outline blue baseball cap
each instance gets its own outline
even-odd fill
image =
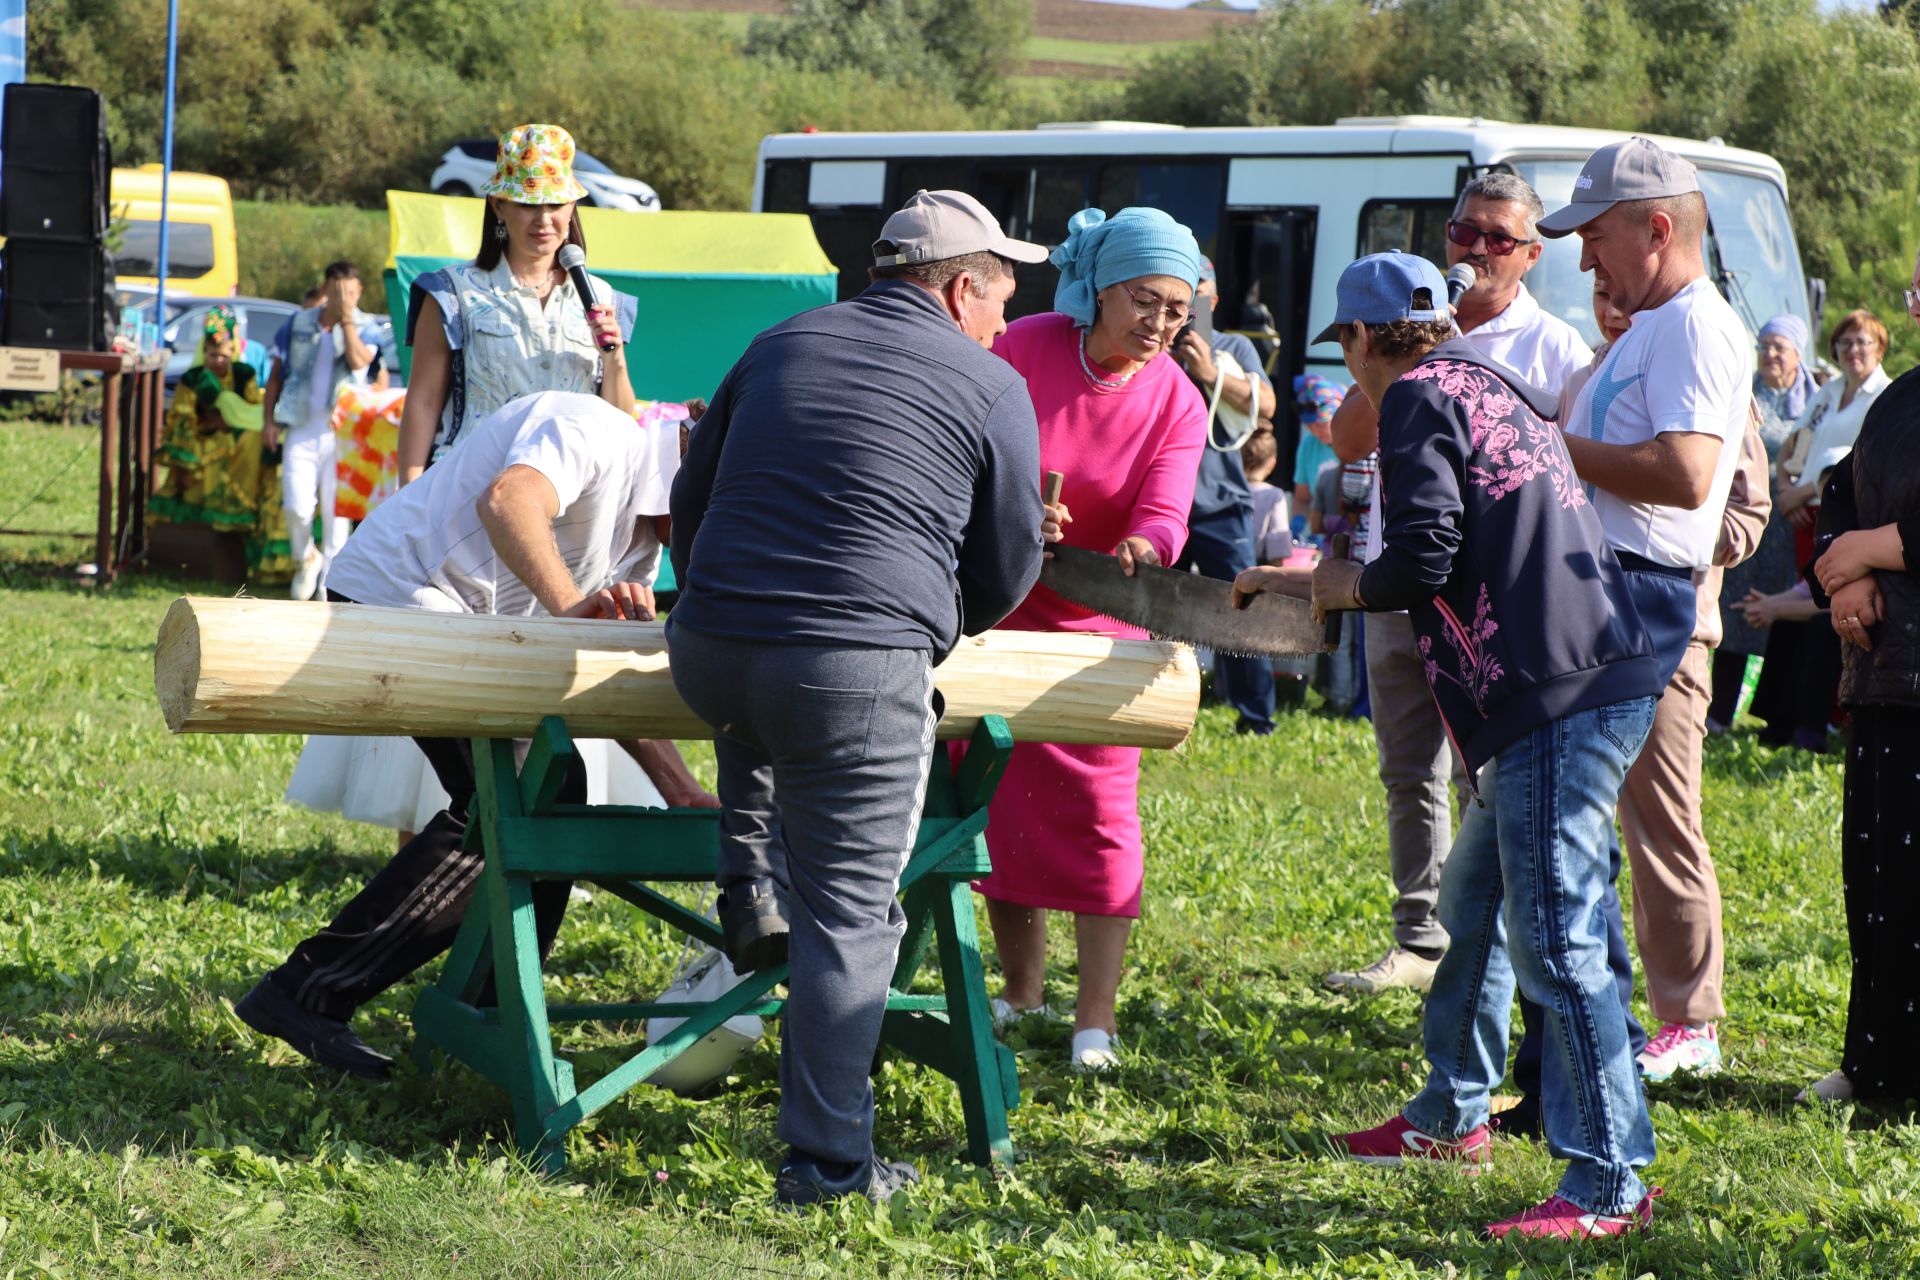
[[[1449,318],[1446,281],[1436,266],[1426,259],[1402,252],[1386,252],[1363,256],[1346,267],[1338,280],[1336,318],[1311,341],[1315,344],[1337,341],[1340,327],[1357,322],[1372,325],[1400,320],[1429,321]],[[1428,305],[1416,306],[1415,291],[1428,290]]]

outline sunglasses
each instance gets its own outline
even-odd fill
[[[1459,221],[1449,220],[1446,225],[1446,237],[1453,243],[1464,248],[1472,248],[1478,240],[1485,238],[1488,255],[1502,257],[1512,254],[1518,247],[1539,243],[1534,239],[1520,239],[1503,232],[1485,230]]]

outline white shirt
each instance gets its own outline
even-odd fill
[[[378,507],[351,537],[329,571],[328,588],[362,604],[525,617],[543,612],[533,594],[497,557],[475,506],[500,473],[515,465],[531,467],[551,481],[560,502],[552,527],[557,549],[577,589],[585,594],[619,581],[652,582],[661,551],[652,520],[668,512],[670,488],[680,460],[676,424],[645,426],[599,397],[578,393],[548,392],[519,398],[467,430],[456,449]]]
[[[1535,386],[1555,397],[1569,377],[1587,366],[1593,354],[1576,329],[1558,317],[1544,311],[1521,282],[1513,300],[1500,314],[1461,335],[1483,353],[1513,370]],[[1381,490],[1377,476],[1373,485],[1362,559],[1369,563],[1378,557],[1381,549],[1375,532],[1383,527]]]
[[[1690,283],[1665,304],[1634,314],[1629,330],[1612,346],[1580,392],[1562,426],[1567,433],[1610,444],[1639,444],[1666,433],[1701,432],[1721,441],[1707,499],[1696,509],[1629,501],[1589,485],[1589,492],[1611,546],[1667,566],[1702,570],[1711,564],[1750,409],[1755,359],[1754,341],[1737,314],[1705,276]]]
[[[1508,366],[1537,387],[1556,397],[1566,378],[1589,363],[1593,353],[1573,326],[1556,316],[1544,312],[1522,283],[1510,304],[1501,313],[1462,335],[1485,355]]]
[[[1844,379],[1837,376],[1824,385],[1810,402],[1796,426],[1811,428],[1812,436],[1803,471],[1796,481],[1817,480],[1819,476],[1839,463],[1852,448],[1860,432],[1867,411],[1878,394],[1892,382],[1882,368],[1876,368],[1862,384],[1849,405],[1840,408],[1840,399],[1844,392]]]
[[[1262,562],[1279,557],[1292,543],[1290,524],[1291,517],[1288,491],[1262,481],[1249,481],[1249,487],[1253,504],[1252,516],[1256,559]]]

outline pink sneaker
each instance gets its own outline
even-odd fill
[[[1681,1071],[1703,1076],[1718,1073],[1722,1064],[1722,1053],[1717,1037],[1717,1028],[1713,1022],[1699,1024],[1666,1023],[1637,1057],[1636,1064],[1642,1077],[1649,1082],[1665,1082]]]
[[[1543,1203],[1525,1210],[1514,1217],[1487,1225],[1483,1230],[1485,1235],[1497,1239],[1512,1235],[1526,1238],[1576,1240],[1606,1236],[1614,1236],[1644,1229],[1650,1224],[1654,1199],[1662,1194],[1661,1188],[1652,1188],[1628,1214],[1620,1215],[1591,1214],[1556,1194]]]
[[[1444,1139],[1422,1132],[1401,1117],[1397,1117],[1373,1129],[1334,1136],[1332,1141],[1337,1149],[1348,1158],[1361,1163],[1396,1166],[1409,1159],[1424,1160],[1460,1161],[1475,1165],[1485,1165],[1491,1162],[1491,1142],[1488,1128],[1484,1123],[1458,1139]]]

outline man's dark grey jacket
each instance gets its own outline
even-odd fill
[[[1037,425],[1025,382],[1009,365],[965,336],[933,294],[905,281],[881,281],[855,298],[801,314],[759,335],[722,382],[696,429],[672,490],[672,562],[681,592],[672,623],[717,636],[775,643],[929,650],[940,661],[963,633],[976,634],[998,623],[1023,599],[1038,577],[1042,557]]]

